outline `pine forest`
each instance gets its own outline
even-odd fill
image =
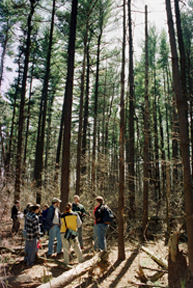
[[[111,228],[111,238],[117,242],[117,259],[123,262],[126,258],[127,241],[146,242],[155,238],[155,234],[163,239],[165,246],[169,245],[167,270],[169,286],[158,285],[154,287],[186,288],[193,287],[193,200],[192,185],[193,163],[193,56],[193,0],[164,0],[160,7],[165,13],[165,26],[161,27],[156,23],[149,20],[151,12],[145,1],[79,0],[1,0],[0,5],[0,175],[0,216],[3,222],[1,236],[5,229],[6,221],[10,221],[10,210],[15,201],[20,200],[21,211],[28,203],[49,204],[55,196],[61,199],[60,211],[64,210],[66,203],[73,202],[73,196],[78,195],[87,211],[93,214],[95,198],[100,194],[112,210],[116,218]],[[71,287],[151,287],[149,280],[143,282],[141,269],[135,284],[122,286],[88,286],[68,286]],[[185,259],[178,247],[180,236],[186,242],[187,252]],[[134,23],[140,13],[142,23]],[[41,287],[39,286],[18,286],[10,287]],[[0,251],[5,245],[0,242]],[[175,252],[171,251],[175,245]]]

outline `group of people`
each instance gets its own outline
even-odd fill
[[[59,207],[61,200],[57,198],[53,198],[51,207],[45,204],[40,214],[40,205],[37,204],[33,205],[28,203],[24,211],[25,222],[23,232],[25,243],[25,258],[26,264],[30,266],[34,264],[35,257],[37,250],[41,245],[41,238],[46,232],[49,236],[49,239],[47,257],[54,257],[54,240],[57,239],[57,255],[63,255],[65,264],[69,266],[70,258],[69,260],[70,251],[69,253],[70,246],[72,246],[80,264],[84,259],[82,252],[83,248],[84,250],[82,232],[82,224],[85,216],[88,214],[83,205],[79,203],[80,199],[78,195],[74,195],[74,204],[67,203],[63,213],[60,214]],[[104,199],[100,196],[96,196],[96,206],[93,213],[94,219],[94,247],[95,251],[106,250],[106,238],[105,236],[109,226],[108,224],[104,223],[103,219],[104,209]],[[17,233],[19,229],[19,221],[18,217],[19,209],[19,201],[16,201],[11,213],[13,221],[12,233]]]

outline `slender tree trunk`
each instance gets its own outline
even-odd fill
[[[26,130],[24,152],[23,167],[22,172],[23,170],[23,177],[25,176],[26,170],[26,164],[27,150],[28,140],[28,136],[30,121],[30,111],[31,105],[30,100],[31,102],[32,88],[33,77],[34,63],[34,56],[33,58],[32,69],[31,73],[30,82],[29,94],[28,105],[27,117]]]
[[[8,39],[8,30],[6,31],[5,40],[3,42],[3,49],[1,57],[0,73],[0,89],[1,91],[1,86],[3,78],[4,66],[5,55],[7,47]]]
[[[169,32],[170,43],[172,58],[172,67],[173,73],[174,89],[175,93],[179,119],[180,135],[180,139],[182,156],[184,171],[184,184],[185,204],[187,227],[188,239],[189,261],[189,268],[192,275],[193,275],[193,245],[192,247],[193,239],[193,217],[192,219],[193,211],[193,204],[192,186],[191,182],[192,182],[190,167],[189,143],[188,126],[187,124],[185,99],[183,99],[183,95],[181,85],[179,69],[178,64],[178,56],[176,46],[175,34],[174,30],[173,23],[170,0],[165,0],[166,6],[167,17]]]
[[[84,91],[85,77],[86,59],[87,46],[88,30],[88,23],[87,21],[86,29],[86,33],[84,41],[84,53],[82,65],[81,85],[80,103],[79,118],[79,124],[78,137],[77,152],[77,156],[76,175],[76,194],[79,195],[80,193],[80,183],[81,157],[81,144],[82,134],[83,116],[83,107]]]
[[[105,154],[107,157],[107,151],[108,153],[107,149],[108,137],[109,125],[109,121],[111,116],[112,110],[112,106],[115,92],[114,94],[114,92],[115,88],[113,83],[113,90],[112,97],[109,110],[108,118],[106,122],[105,133],[105,146],[104,144],[105,148]]]
[[[31,42],[31,38],[32,24],[31,24],[34,11],[35,2],[36,1],[32,0],[30,2],[31,6],[30,11],[28,18],[27,35],[27,40],[25,56],[24,65],[24,69],[22,82],[21,95],[20,108],[19,119],[18,128],[19,126],[18,133],[17,151],[16,162],[16,169],[15,188],[15,192],[14,199],[15,201],[20,199],[21,174],[22,168],[21,169],[22,158],[21,160],[22,154],[23,135],[24,117],[25,98],[26,90],[26,86],[28,70],[29,59]]]
[[[118,211],[118,259],[120,260],[124,260],[125,258],[124,234],[124,143],[125,124],[124,115],[124,105],[125,83],[125,56],[126,34],[126,2],[127,1],[123,0],[123,35],[122,56],[122,62],[121,81],[121,85],[120,106],[120,125],[119,146],[120,144],[119,153],[119,190]]]
[[[52,113],[52,108],[53,104],[56,91],[55,88],[52,92],[51,98],[49,102],[51,103],[49,103],[48,114],[48,119],[47,124],[48,122],[47,129],[47,134],[45,154],[45,186],[48,182],[47,180],[48,168],[49,170],[48,162],[49,150],[50,146],[51,130]]]
[[[170,143],[169,145],[170,141],[169,128],[169,118],[168,116],[170,107],[169,98],[170,91],[169,87],[169,83],[168,68],[168,64],[166,67],[166,76],[167,80],[166,78],[167,82],[166,80],[167,84],[167,96],[166,98],[167,100],[165,104],[166,110],[166,123],[167,139],[167,149],[168,161],[170,161]],[[166,89],[165,90],[166,92]]]
[[[147,4],[145,7],[145,101],[144,122],[144,170],[143,191],[143,235],[147,236],[147,230],[148,210],[148,175],[149,157],[148,153],[149,139],[149,114],[148,85],[148,35],[147,12]]]
[[[99,74],[100,54],[100,48],[102,33],[102,28],[100,28],[100,33],[98,37],[97,53],[96,74],[95,91],[94,111],[94,120],[93,137],[93,145],[92,162],[92,182],[93,190],[95,190],[95,181],[96,175],[95,177],[96,171],[95,163],[96,161],[96,142],[97,124],[97,118],[98,100],[98,92]]]
[[[87,135],[88,117],[88,113],[89,97],[89,89],[90,71],[90,63],[89,46],[89,42],[87,45],[87,54],[86,52],[87,58],[87,70],[86,75],[87,73],[86,80],[86,88],[84,108],[84,112],[83,129],[82,147],[82,152],[83,164],[81,170],[82,173],[85,173],[86,171],[86,161],[85,157],[86,153]]]
[[[133,58],[133,46],[132,29],[131,8],[131,0],[129,0],[128,3],[128,10],[129,40],[129,85],[130,89],[129,94],[129,105],[130,103],[129,112],[129,152],[128,150],[129,156],[129,162],[128,166],[129,176],[129,184],[128,182],[129,190],[129,211],[130,209],[129,218],[134,220],[135,216],[135,177],[134,162],[135,156],[134,141],[135,143],[134,130],[134,79]]]
[[[73,0],[72,3],[71,21],[70,28],[69,44],[68,51],[69,58],[68,59],[68,68],[66,86],[65,92],[64,115],[64,125],[63,148],[62,159],[61,182],[61,199],[62,201],[61,206],[61,210],[63,210],[65,205],[68,201],[69,192],[70,176],[70,147],[71,129],[71,125],[72,103],[73,84],[74,72],[74,68],[75,48],[76,32],[77,12],[78,0]]]

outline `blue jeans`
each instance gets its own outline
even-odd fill
[[[34,239],[30,241],[26,240],[26,249],[25,249],[27,254],[26,258],[27,262],[27,265],[33,265],[34,263],[35,256],[37,251],[37,239]]]
[[[24,253],[26,253],[26,245],[27,237],[26,239],[27,235],[26,230],[23,230],[24,241],[25,241]]]
[[[96,235],[97,237],[96,242],[96,246],[97,250],[106,250],[106,238],[105,238],[107,230],[108,230],[109,225],[102,223],[98,223],[96,226],[95,224],[96,228]]]
[[[59,225],[54,225],[49,231],[49,238],[48,251],[48,255],[52,255],[54,252],[54,241],[56,237],[57,239],[57,253],[61,253],[62,248],[62,244],[61,239],[60,229]]]
[[[94,242],[94,250],[97,251],[98,249],[99,244],[98,243],[97,230],[97,226],[98,225],[94,224],[94,234],[93,238]]]

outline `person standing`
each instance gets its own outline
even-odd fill
[[[15,200],[15,204],[12,206],[11,213],[11,217],[13,221],[12,230],[12,235],[15,234],[17,234],[19,230],[20,224],[18,217],[19,212],[18,211],[20,202],[17,200],[16,202]]]
[[[97,222],[95,216],[96,209],[99,207],[99,203],[97,201],[97,204],[94,209],[93,213],[94,221],[94,229],[93,233],[94,231],[93,240],[94,244],[93,247],[94,245],[94,249],[96,252],[98,248],[98,244],[97,229]]]
[[[62,223],[60,232],[61,232],[62,245],[63,247],[64,263],[68,265],[69,263],[69,253],[70,255],[69,249],[71,245],[72,245],[79,262],[80,263],[84,261],[84,257],[82,256],[82,252],[80,248],[80,245],[78,240],[76,231],[82,224],[81,220],[78,214],[77,213],[72,211],[72,204],[68,203],[65,208],[64,212],[65,213],[61,215],[61,223]],[[67,229],[69,233],[66,233]]]
[[[55,197],[52,201],[52,205],[49,207],[46,218],[46,222],[44,227],[49,231],[49,238],[48,251],[47,255],[48,257],[52,257],[52,255],[54,252],[54,241],[56,237],[57,239],[57,256],[62,254],[62,245],[60,231],[60,213],[59,208],[58,208],[61,201],[60,199],[56,198]]]
[[[40,205],[37,204],[31,207],[31,211],[27,213],[25,220],[26,238],[26,245],[25,250],[26,254],[25,259],[28,265],[30,266],[34,264],[34,261],[37,250],[37,244],[41,242],[40,235],[41,237],[39,222],[39,217],[36,215],[39,213],[40,209]]]
[[[75,195],[74,198],[74,203],[72,205],[72,210],[73,212],[77,212],[83,224],[83,219],[86,215],[86,213],[85,209],[83,205],[79,203],[80,199],[78,195]],[[84,250],[83,244],[82,229],[82,225],[78,228],[77,233],[78,231],[78,239],[82,250],[83,248]]]
[[[24,217],[26,217],[26,216],[29,211],[29,207],[34,205],[30,204],[32,203],[27,203],[26,209],[25,207],[23,214],[24,214]]]
[[[46,231],[45,225],[46,227],[46,219],[49,208],[50,207],[46,204],[45,204],[42,209],[42,211],[39,217],[39,218],[41,225],[41,232],[43,232],[45,234],[47,230]]]
[[[95,212],[94,212],[96,223],[96,242],[94,247],[95,247],[97,251],[99,250],[106,250],[106,233],[108,229],[109,225],[104,223],[103,218],[104,214],[104,210],[105,204],[104,206],[104,201],[103,197],[99,196],[96,197],[97,207],[95,207]]]

